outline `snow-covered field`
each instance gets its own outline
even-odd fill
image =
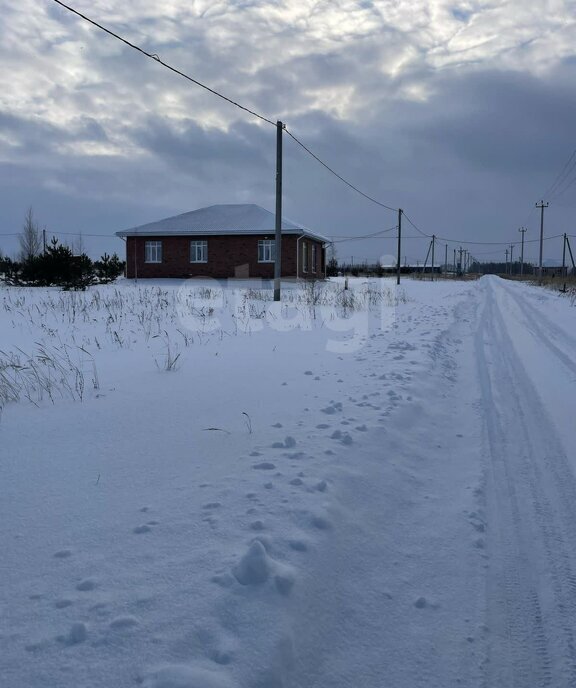
[[[576,682],[576,467],[575,443],[576,311],[568,299],[543,290],[488,277],[477,282],[353,281],[347,293],[341,281],[313,287],[288,286],[278,307],[258,284],[221,286],[211,281],[122,283],[78,293],[2,287],[0,295],[0,685],[15,688],[117,688],[140,685],[146,688],[504,688],[573,687]]]

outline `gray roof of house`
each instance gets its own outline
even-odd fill
[[[221,204],[203,208],[125,230],[116,232],[117,237],[138,236],[213,235],[258,234],[272,234],[275,230],[275,214],[255,204]],[[328,243],[327,238],[303,226],[283,217],[281,226],[283,234],[302,234]]]

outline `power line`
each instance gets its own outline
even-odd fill
[[[60,0],[53,0],[60,6],[128,46],[160,64],[171,71],[244,111],[275,127],[278,125],[270,119],[244,106],[194,78],[165,62],[156,54],[147,51],[75,9]],[[368,200],[388,210],[396,212],[397,209],[388,206],[362,191],[338,173],[314,153],[285,127],[284,129],[288,135],[310,155],[341,181]]]
[[[406,214],[407,213],[403,213],[404,218],[408,221],[410,225],[420,233],[423,237],[432,238],[432,235],[430,235],[422,231]]]
[[[576,174],[570,180],[567,176],[562,183],[562,188],[558,188],[552,195],[552,199],[555,199],[563,195],[576,181]],[[570,173],[576,169],[576,159],[571,168]]]
[[[111,239],[112,238],[118,238],[114,235],[98,234],[87,233],[81,232],[65,232],[46,230],[47,235],[56,236],[71,236],[79,238],[92,237]],[[0,237],[17,236],[21,236],[21,232],[17,233],[0,233]]]
[[[576,148],[570,156],[564,166],[560,172],[556,177],[554,181],[543,197],[552,195],[556,193],[558,187],[563,184],[566,178],[571,172],[576,164]]]
[[[215,95],[240,109],[245,111],[263,121],[276,127],[276,123],[264,116],[242,105],[185,73],[165,62],[156,53],[151,53],[136,45],[109,29],[99,23],[59,0],[53,0],[60,6],[72,13],[133,49],[152,59],[167,69]]]
[[[337,240],[330,243],[339,243],[347,241],[352,241],[356,240],[365,239],[375,238],[392,231],[396,230],[398,226],[395,226],[385,230],[381,230],[376,232],[364,235],[356,236],[347,236],[329,235]]]
[[[286,128],[285,127],[285,132],[300,146],[312,157],[337,178],[356,192],[373,203],[390,211],[397,212],[397,208],[394,208],[383,203],[362,191],[357,187],[343,177],[321,159],[314,153],[303,143]]]

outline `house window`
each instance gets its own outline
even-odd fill
[[[258,240],[258,263],[269,263],[275,261],[275,240]]]
[[[145,241],[145,263],[162,263],[162,241]]]
[[[302,250],[303,272],[306,273],[308,272],[308,246],[306,242],[303,242]]]
[[[193,240],[190,244],[190,263],[208,263],[208,244],[207,240]]]
[[[316,244],[312,244],[311,254],[312,268],[312,272],[316,273],[317,269],[317,248]]]

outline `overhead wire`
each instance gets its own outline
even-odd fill
[[[398,209],[385,204],[366,193],[361,190],[338,173],[318,156],[308,147],[285,127],[284,130],[289,137],[291,138],[312,157],[337,178],[349,187],[362,196],[373,203],[390,211],[397,212]]]
[[[182,77],[227,102],[263,121],[276,127],[276,123],[270,119],[251,109],[235,101],[216,90],[210,87],[164,61],[155,53],[151,53],[123,37],[70,6],[59,0],[52,0],[57,4],[72,13],[133,49],[153,60],[167,69]]]
[[[397,225],[388,229],[379,231],[364,235],[356,236],[346,236],[344,237],[336,235],[331,235],[331,238],[335,238],[337,240],[330,243],[340,243],[348,241],[353,241],[357,240],[364,239],[376,238],[397,229]]]
[[[574,149],[564,166],[558,175],[557,175],[552,184],[542,197],[549,197],[554,196],[556,192],[558,187],[563,184],[566,178],[573,170],[576,163],[576,149]]]
[[[60,0],[53,0],[56,4],[136,51],[153,60],[165,68],[243,111],[272,126],[277,127],[278,123],[263,115],[241,104],[163,60],[155,53],[151,53]],[[290,138],[329,172],[354,191],[369,201],[389,211],[397,213],[398,209],[386,204],[363,191],[337,172],[283,125],[283,129]],[[569,179],[576,166],[576,148],[546,194],[561,195],[576,181],[576,175]],[[516,245],[521,242],[484,242],[453,239],[437,236],[440,241],[469,245]],[[421,236],[431,239],[433,235],[428,234],[418,227],[405,212],[403,214],[406,220]],[[382,232],[376,232],[370,235],[341,240],[344,241],[368,238],[393,230],[386,230]],[[526,244],[538,240],[526,240]],[[556,238],[561,234],[554,237],[546,237],[546,239]],[[87,236],[106,236],[104,235],[83,235]]]
[[[277,123],[265,116],[237,102],[169,64],[160,58],[156,53],[152,53],[135,44],[70,6],[60,0],[52,0],[62,7],[97,28],[158,63],[169,70],[242,110],[271,125],[276,127]],[[341,175],[325,162],[293,134],[284,125],[283,130],[313,158],[342,182],[368,200],[390,211],[397,211],[397,209],[385,204],[364,192]]]

